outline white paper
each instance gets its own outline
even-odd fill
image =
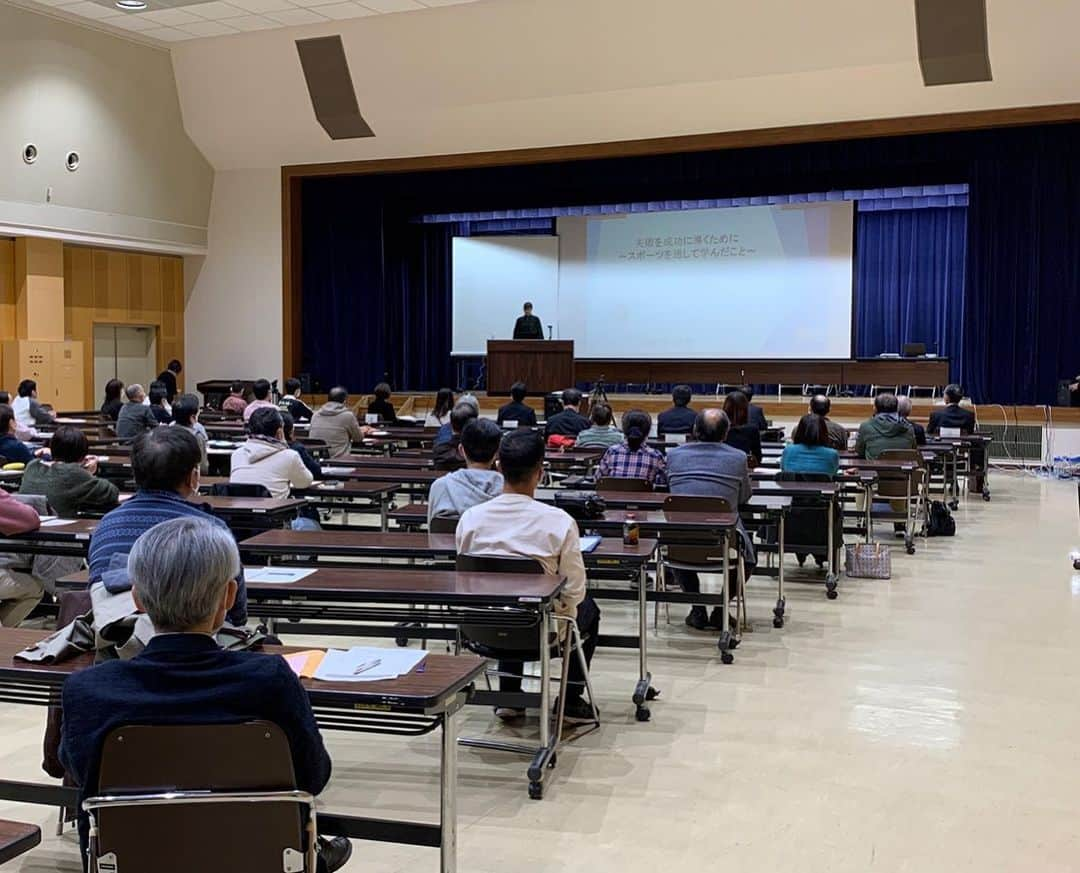
[[[324,476],[339,475],[347,474],[351,472],[353,468],[325,466],[320,469]]]
[[[76,523],[71,519],[66,519],[51,517],[43,517],[40,526],[41,528],[67,526]]]
[[[596,535],[588,535],[580,538],[580,545],[582,553],[589,553],[595,550],[599,545],[601,541],[601,537]]]
[[[302,569],[297,569],[281,567],[265,567],[254,569],[244,569],[245,583],[278,584],[286,584],[301,581],[316,572],[316,568]]]
[[[403,648],[355,647],[348,650],[329,649],[314,676],[316,680],[342,682],[357,682],[380,681],[397,678],[410,672],[427,656],[428,651]],[[357,669],[369,666],[369,668],[357,673]]]

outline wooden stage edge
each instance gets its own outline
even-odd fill
[[[977,404],[974,408],[983,426],[1002,425],[1025,425],[1044,426],[1049,421],[1055,426],[1080,426],[1080,408],[989,404]],[[654,416],[671,406],[670,394],[608,393],[608,400],[617,416],[631,409],[643,409]],[[775,396],[757,395],[753,401],[763,408],[768,419],[795,420],[807,411],[807,400],[789,396],[778,402]],[[872,406],[871,398],[832,398],[833,416],[845,422],[859,421],[869,416]],[[400,410],[412,398],[412,415],[422,416],[433,406],[436,392],[414,392],[401,390],[395,392],[390,401]],[[913,418],[923,422],[943,401],[939,399],[913,398]],[[482,414],[492,414],[510,398],[503,396],[489,396],[483,391],[472,392],[480,401]],[[710,394],[696,394],[690,405],[697,409],[723,404],[723,398]],[[542,397],[532,395],[527,402],[542,411]],[[316,405],[326,401],[325,395],[314,395],[304,398]],[[352,395],[350,404],[358,398]]]

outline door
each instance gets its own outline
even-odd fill
[[[156,328],[147,326],[94,324],[94,381],[98,391],[103,395],[105,383],[111,379],[118,378],[127,386],[139,382],[146,390],[157,375]]]

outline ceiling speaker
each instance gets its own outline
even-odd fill
[[[988,48],[986,0],[916,0],[915,7],[919,58],[924,84],[928,86],[987,81],[992,79]]]
[[[360,113],[340,34],[295,41],[315,116],[330,138],[334,140],[356,138],[371,137],[375,135]]]

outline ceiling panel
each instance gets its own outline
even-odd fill
[[[228,35],[241,32],[315,24],[332,20],[342,20],[468,4],[476,0],[226,0],[146,0],[148,9],[137,11],[121,10],[113,0],[15,0],[20,6],[47,8],[71,20],[101,29],[117,28],[117,32],[145,41],[164,43]]]

